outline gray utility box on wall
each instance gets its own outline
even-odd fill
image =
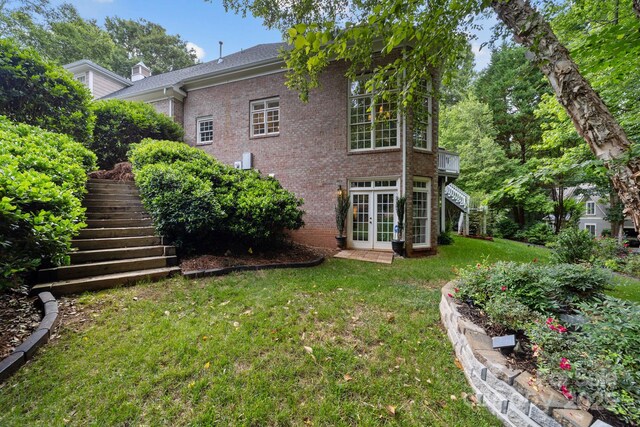
[[[252,153],[248,152],[244,152],[242,156],[242,169],[247,170],[252,168]]]

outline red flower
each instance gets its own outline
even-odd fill
[[[556,328],[556,330],[560,333],[565,333],[567,332],[567,328],[561,325],[558,325]]]
[[[572,395],[565,385],[562,385],[561,387],[561,391],[565,398],[569,400],[570,400],[574,397]]]
[[[571,370],[571,365],[568,359],[563,357],[561,360],[559,364],[559,367],[563,370]]]
[[[506,291],[507,289],[507,287],[506,286],[502,286],[501,289],[501,291]]]
[[[447,297],[454,298],[454,296],[450,293],[446,294],[449,296]]]
[[[459,288],[454,288],[454,292],[457,293],[459,292]]]
[[[554,319],[553,318],[549,318],[546,320],[546,324],[549,325],[551,325],[554,321]]]

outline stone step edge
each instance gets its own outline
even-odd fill
[[[0,383],[2,383],[21,368],[26,362],[32,358],[38,349],[49,341],[51,337],[51,333],[58,324],[60,320],[57,302],[54,296],[49,292],[40,292],[38,295],[38,301],[43,307],[43,316],[37,329],[28,337],[9,355],[0,361]]]
[[[70,270],[79,268],[107,266],[153,260],[157,260],[165,258],[176,258],[176,255],[166,256],[162,256],[140,257],[135,258],[121,259],[105,261],[94,262],[64,266],[44,269],[39,270],[38,273],[46,273],[58,271]],[[97,276],[87,276],[84,278],[95,277]],[[75,280],[74,278],[69,280]]]
[[[31,291],[42,291],[55,292],[59,294],[72,294],[92,290],[100,290],[135,284],[136,282],[146,280],[152,280],[173,275],[180,271],[180,267],[176,266],[174,267],[167,267],[110,274],[106,275],[66,280],[40,284],[34,286]],[[63,288],[85,283],[96,285],[115,279],[120,279],[120,282],[111,286],[103,286],[93,287],[89,286],[81,291],[75,290],[68,292]],[[157,274],[163,274],[162,276],[154,277]]]
[[[68,255],[84,254],[88,254],[111,253],[116,252],[124,250],[141,250],[154,249],[160,247],[164,248],[165,253],[167,250],[167,248],[171,248],[171,245],[150,245],[152,246],[146,245],[148,246],[138,246],[119,248],[91,249],[93,250],[77,250],[69,252]],[[78,263],[73,265],[79,265]]]
[[[512,370],[499,361],[505,359],[499,351],[492,349],[488,350],[483,342],[490,346],[491,340],[482,328],[464,319],[458,311],[454,295],[457,282],[453,281],[446,284],[441,290],[440,312],[442,321],[461,367],[469,384],[475,392],[478,403],[483,405],[501,421],[505,426],[518,427],[522,426],[561,427],[565,425],[601,427],[613,427],[600,420],[593,420],[591,414],[578,408],[573,402],[567,400],[559,393],[554,390],[544,388],[540,391],[528,384],[532,378],[525,372]],[[538,406],[547,407],[545,411]],[[475,356],[481,356],[482,362]],[[564,406],[558,403],[564,401]],[[584,422],[579,424],[578,419]]]

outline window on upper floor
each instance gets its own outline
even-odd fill
[[[418,149],[430,151],[432,148],[432,136],[431,132],[432,116],[432,98],[429,94],[430,90],[430,85],[423,83],[418,86],[415,96],[418,99],[422,101],[414,107],[413,116],[413,121],[412,125],[413,129],[413,146]]]
[[[79,74],[74,76],[76,80],[80,82],[81,83],[86,84],[86,75],[84,72],[83,74]]]
[[[586,204],[586,215],[595,215],[596,211],[595,206],[595,202],[593,201],[587,201]]]
[[[213,131],[213,117],[209,116],[205,117],[201,117],[196,119],[197,143],[198,145],[211,144],[213,141],[214,132]]]
[[[250,103],[251,117],[250,116],[251,137],[270,136],[278,135],[280,130],[280,112],[279,97],[265,99],[267,100],[254,101]]]
[[[349,105],[349,149],[353,151],[390,148],[398,146],[398,134],[399,112],[397,106],[397,96],[394,91],[385,99],[376,92],[367,91],[365,85],[370,76],[363,76],[350,82]]]

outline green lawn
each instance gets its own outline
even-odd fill
[[[463,397],[471,391],[461,371],[455,366],[452,349],[440,325],[438,305],[441,285],[454,276],[454,268],[495,260],[545,261],[549,251],[503,240],[492,242],[458,238],[453,246],[442,247],[438,256],[420,259],[396,260],[391,266],[332,259],[317,268],[246,273],[191,281],[180,278],[81,296],[78,303],[91,319],[80,326],[63,326],[60,337],[40,351],[34,360],[0,387],[0,426],[101,425],[378,425],[499,426],[499,422],[483,408],[474,407]]]

